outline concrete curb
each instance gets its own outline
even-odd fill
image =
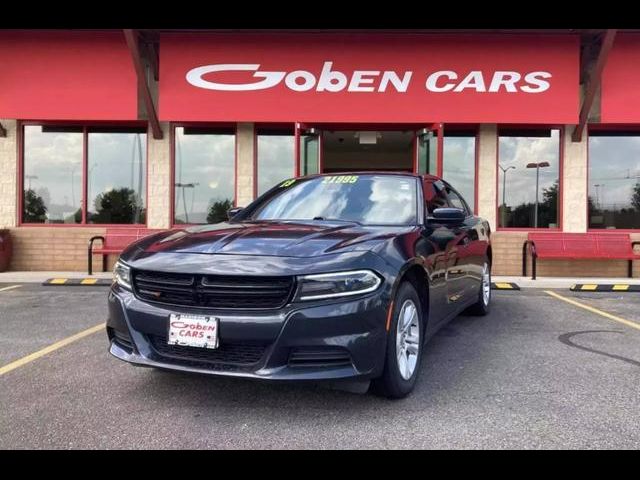
[[[86,278],[52,278],[44,281],[42,284],[44,286],[76,286],[93,287],[98,286],[102,287],[106,286],[110,286],[112,282],[110,279]]]
[[[576,284],[570,287],[570,291],[578,291],[601,292],[635,292],[640,293],[640,285],[626,284]]]
[[[495,282],[491,284],[491,288],[494,290],[520,290],[520,288],[516,283],[508,282]]]

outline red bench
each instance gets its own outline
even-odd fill
[[[127,246],[135,241],[157,232],[161,230],[144,228],[107,228],[104,236],[95,236],[90,239],[88,249],[88,274],[92,276],[92,258],[93,254],[102,254],[102,270],[106,272],[107,264],[107,256],[110,254],[120,254]],[[94,248],[94,242],[99,239],[102,243],[102,247]]]
[[[629,234],[611,233],[528,233],[528,239],[523,243],[522,275],[527,276],[527,249],[532,255],[532,279],[536,280],[536,266],[538,258],[545,259],[621,259],[628,260],[628,277],[632,278],[632,260],[640,260],[640,254],[634,253],[634,246],[640,244],[640,242],[631,242]]]

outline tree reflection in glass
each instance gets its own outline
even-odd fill
[[[640,132],[610,131],[589,131],[589,200],[588,204],[589,216],[589,228],[598,229],[640,229]]]
[[[103,224],[142,224],[146,222],[145,200],[146,196],[146,132],[144,128],[91,128],[88,133],[88,204],[87,219],[88,223]]]
[[[538,130],[500,130],[499,145],[499,197],[498,217],[500,227],[531,228],[546,228],[558,226],[558,212],[560,135],[558,129],[542,129]],[[539,169],[526,167],[534,164],[545,165],[545,161],[549,165]],[[538,205],[536,222],[536,198]],[[539,174],[539,182],[535,181]]]
[[[227,219],[226,212],[235,202],[235,132],[231,130],[215,129],[207,127],[176,127],[175,132],[174,224],[193,224],[218,223]]]

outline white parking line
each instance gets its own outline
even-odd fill
[[[23,285],[15,285],[11,286],[0,288],[0,292],[6,291],[18,288],[22,286]]]

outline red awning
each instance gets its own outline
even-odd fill
[[[640,53],[640,35],[634,34],[619,34],[616,37],[602,76],[601,105],[601,123],[638,123],[640,108]]]
[[[138,116],[136,76],[122,31],[105,32],[45,31],[41,32],[25,31],[0,31],[0,118],[32,120],[136,120]]]

